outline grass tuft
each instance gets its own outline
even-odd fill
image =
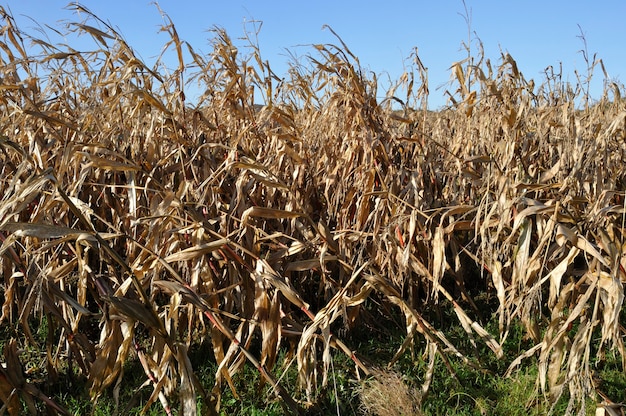
[[[369,415],[387,415],[391,416],[412,415],[420,415],[420,397],[413,392],[402,378],[402,376],[396,372],[388,370],[377,370],[372,372],[373,379],[363,382],[360,390],[361,408],[364,414]]]

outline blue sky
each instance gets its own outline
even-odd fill
[[[397,79],[410,62],[409,57],[414,47],[418,48],[420,58],[429,71],[431,109],[445,105],[444,89],[450,75],[451,64],[464,58],[462,43],[468,40],[468,29],[463,16],[464,6],[461,0],[425,1],[389,1],[378,3],[359,1],[318,1],[314,2],[280,1],[203,1],[161,0],[159,5],[172,19],[181,38],[201,52],[210,53],[210,29],[216,25],[224,28],[234,40],[244,35],[245,22],[262,21],[262,27],[258,37],[262,55],[278,75],[284,75],[289,61],[287,50],[300,57],[313,52],[312,43],[338,43],[330,31],[321,28],[329,24],[359,59],[362,67],[379,75],[383,89],[388,78]],[[580,38],[581,28],[585,36],[590,57],[595,53],[603,60],[610,78],[622,81],[626,75],[626,1],[530,0],[521,2],[467,0],[466,4],[471,13],[472,38],[478,37],[482,40],[487,57],[495,64],[499,62],[500,50],[510,52],[527,79],[543,80],[545,67],[562,65],[565,79],[575,82],[575,70],[585,75],[587,66],[580,51],[585,46]],[[146,0],[84,0],[82,4],[117,28],[131,46],[148,63],[153,62],[168,39],[167,33],[157,33],[163,21],[156,7]],[[61,20],[79,21],[83,18],[64,8],[69,1],[47,0],[23,0],[6,3],[0,1],[12,13],[22,29],[35,34],[34,25],[26,16],[57,28],[62,28]],[[601,91],[603,75],[598,66],[592,92],[596,99]]]

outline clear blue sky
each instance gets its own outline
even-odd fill
[[[418,48],[420,58],[429,71],[430,85],[430,107],[436,108],[445,104],[444,88],[437,89],[450,79],[449,65],[465,57],[460,44],[468,39],[467,26],[463,17],[464,7],[461,0],[395,1],[372,3],[364,1],[321,1],[311,2],[287,1],[202,1],[162,0],[158,4],[172,19],[181,38],[189,42],[196,50],[209,53],[210,28],[216,25],[224,28],[234,40],[244,34],[244,22],[254,20],[263,22],[259,38],[262,55],[278,75],[284,75],[288,59],[286,49],[300,56],[315,52],[309,45],[319,43],[338,43],[330,31],[321,29],[324,24],[330,25],[359,58],[362,67],[378,74],[384,88],[386,78],[396,79],[402,72],[414,47]],[[550,65],[557,67],[562,63],[566,80],[575,81],[574,69],[586,74],[586,64],[580,51],[584,45],[580,38],[580,26],[586,38],[589,53],[603,59],[610,78],[623,81],[626,76],[626,1],[530,0],[520,2],[467,0],[466,4],[471,13],[472,29],[484,44],[486,55],[495,64],[499,62],[500,49],[510,52],[527,79],[543,80],[543,70]],[[117,28],[144,61],[151,63],[169,39],[167,33],[157,33],[163,21],[156,7],[146,0],[84,0],[82,4]],[[69,1],[49,0],[20,0],[7,3],[0,0],[12,13],[21,28],[35,34],[34,25],[26,16],[33,18],[39,23],[61,28],[61,20],[79,21],[83,18],[64,8]],[[598,66],[592,93],[597,97],[600,93],[603,75]]]

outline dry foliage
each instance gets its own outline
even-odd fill
[[[361,401],[361,409],[365,415],[393,416],[420,415],[419,406],[419,398],[415,396],[399,374],[395,372],[386,370],[375,370],[372,372],[375,378],[362,384],[360,393]]]
[[[3,299],[1,322],[22,335],[5,346],[7,366],[0,371],[0,395],[13,415],[16,394],[32,406],[34,398],[63,413],[61,409],[20,376],[16,342],[35,346],[46,352],[47,370],[52,380],[67,365],[89,378],[94,401],[109,385],[118,391],[126,359],[137,356],[154,391],[146,408],[158,399],[169,414],[169,402],[175,395],[183,414],[195,414],[198,395],[217,412],[224,387],[236,391],[231,378],[249,361],[293,414],[315,402],[317,389],[327,383],[332,354],[341,353],[353,358],[357,376],[370,371],[337,335],[337,328],[358,326],[372,296],[390,311],[401,311],[408,339],[397,354],[402,354],[418,335],[432,364],[422,391],[427,391],[435,358],[468,360],[423,313],[433,306],[452,307],[470,338],[486,344],[499,357],[511,323],[520,321],[537,345],[511,363],[509,374],[526,358],[539,360],[541,386],[553,402],[568,390],[572,408],[593,393],[591,360],[614,347],[624,356],[620,315],[623,303],[626,108],[614,83],[596,105],[584,105],[584,86],[567,84],[551,73],[540,87],[525,79],[507,53],[496,69],[481,57],[452,65],[457,91],[450,92],[452,107],[435,113],[427,111],[428,78],[420,59],[380,103],[375,79],[368,77],[346,45],[315,45],[306,65],[294,63],[283,82],[275,75],[252,41],[248,56],[240,53],[223,30],[215,29],[211,54],[201,55],[180,39],[166,15],[167,48],[178,56],[178,67],[168,70],[160,59],[150,68],[114,29],[78,4],[73,6],[90,17],[85,22],[67,24],[70,32],[92,36],[94,49],[81,51],[24,34],[3,8],[0,44],[0,261]],[[208,339],[218,366],[213,388],[199,385],[187,354],[190,345]],[[472,301],[472,288],[497,296],[500,330],[494,335],[483,329]],[[302,393],[285,389],[274,374],[278,351],[292,344]],[[30,325],[45,316],[51,327],[45,345],[38,345]],[[184,91],[191,82],[205,91],[195,108],[186,103]],[[249,348],[256,337],[262,345],[258,357]]]

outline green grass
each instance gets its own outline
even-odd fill
[[[441,358],[437,358],[434,373],[428,394],[423,398],[421,410],[424,415],[516,415],[524,416],[544,415],[552,411],[554,415],[564,414],[569,398],[565,393],[552,408],[537,383],[538,368],[536,359],[530,358],[524,361],[510,377],[503,377],[511,361],[533,345],[530,341],[523,337],[524,331],[520,326],[513,326],[507,339],[503,345],[504,357],[499,360],[483,343],[477,342],[477,348],[473,347],[462,327],[455,321],[448,311],[442,311],[440,316],[449,340],[475,364],[476,369],[472,368],[453,356],[449,356],[454,375],[453,377]],[[623,402],[626,391],[626,375],[621,369],[621,363],[617,356],[608,357],[597,374],[601,390],[614,402]],[[410,388],[417,392],[423,383],[428,364],[420,355],[422,346],[418,341],[415,354],[406,353],[392,369],[399,374]],[[396,333],[390,338],[370,339],[360,346],[359,350],[368,352],[371,357],[379,357],[381,365],[387,363],[399,345],[403,334]],[[590,397],[586,402],[585,414],[591,415],[595,414],[596,401]],[[497,320],[494,316],[485,326],[490,333],[497,333]],[[482,310],[489,305],[478,305]]]
[[[536,359],[529,358],[508,378],[502,377],[511,361],[532,345],[524,336],[522,327],[512,327],[507,341],[503,344],[504,358],[499,360],[487,347],[480,343],[474,349],[461,325],[456,324],[451,313],[445,310],[433,315],[439,317],[451,342],[472,361],[477,364],[476,369],[449,355],[454,377],[438,356],[429,392],[420,404],[423,415],[509,415],[531,416],[548,414],[550,406],[537,384],[537,371]],[[20,349],[20,359],[29,373],[30,381],[75,415],[91,414],[101,416],[113,414],[115,410],[112,388],[107,389],[94,407],[89,399],[87,381],[79,375],[77,370],[60,374],[56,384],[46,383],[45,355],[34,347],[24,344]],[[267,384],[259,389],[260,375],[256,369],[247,364],[233,378],[238,397],[224,383],[220,415],[285,415],[284,409]],[[360,383],[356,378],[352,361],[343,354],[333,352],[333,370],[327,387],[317,392],[315,406],[308,409],[307,413],[313,415],[362,414],[358,395]],[[365,326],[351,333],[346,341],[369,365],[385,366],[403,341],[404,334],[390,324],[375,328]],[[126,363],[117,412],[124,415],[139,415],[152,392],[152,386],[140,387],[146,378],[138,361],[133,359]],[[626,402],[626,378],[620,358],[616,353],[611,353],[596,363],[597,388],[614,402]],[[400,376],[409,389],[417,394],[423,382],[428,363],[422,358],[424,343],[416,336],[414,351],[405,353],[391,370]],[[190,351],[190,358],[199,380],[208,393],[213,389],[216,366],[210,345],[193,345]],[[297,391],[296,384],[297,369],[294,361],[288,366],[283,351],[273,372],[289,392]],[[43,345],[49,329],[45,318],[39,322],[33,322],[34,336]],[[7,339],[16,332],[5,325],[0,331],[0,355]],[[565,394],[552,409],[553,414],[563,414],[569,400]],[[165,415],[164,411],[158,400],[147,411],[146,415]],[[587,400],[586,414],[594,415],[596,400]],[[198,413],[204,415],[209,405],[198,398]],[[497,323],[494,317],[486,326],[487,330],[496,334]],[[174,415],[178,414],[175,399],[170,400]]]

